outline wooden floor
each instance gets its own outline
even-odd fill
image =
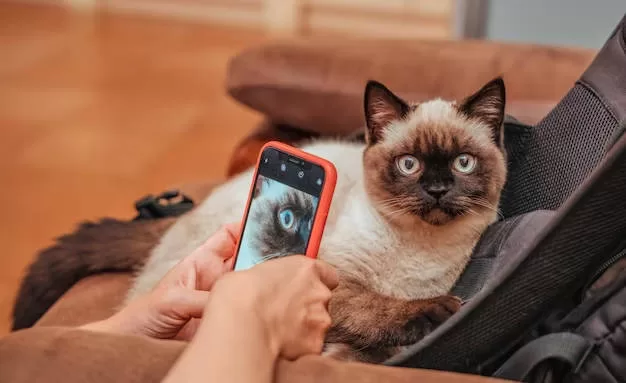
[[[240,106],[226,96],[223,86],[228,59],[246,47],[261,43],[264,39],[259,33],[125,16],[96,16],[47,7],[0,3],[0,202],[0,243],[3,247],[0,256],[0,334],[7,331],[12,300],[24,269],[39,249],[50,244],[54,237],[72,230],[78,221],[106,216],[129,217],[133,215],[133,201],[146,193],[156,192],[175,184],[217,178],[224,174],[227,159],[233,147],[260,119],[257,114]]]

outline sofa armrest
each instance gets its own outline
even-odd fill
[[[117,335],[93,332],[78,329],[62,327],[35,327],[30,329],[14,332],[0,339],[0,381],[16,383],[37,382],[61,383],[86,382],[100,383],[109,382],[125,382],[129,383],[152,382],[160,382],[185,346],[184,342],[157,340],[145,337]]]
[[[158,340],[142,337],[107,334],[60,327],[36,327],[8,335],[0,340],[0,381],[16,383],[37,382],[41,381],[69,383],[76,382],[124,382],[131,383],[160,382],[185,347],[184,342]],[[295,383],[333,382],[342,383],[357,382],[361,383],[374,382],[403,383],[411,382],[434,383],[457,382],[476,383],[503,382],[483,377],[425,370],[386,367],[356,363],[344,363],[327,358],[310,356],[294,362],[281,361],[277,366],[276,382]]]
[[[466,96],[497,75],[503,75],[507,84],[508,113],[516,116],[515,109],[522,109],[522,121],[532,123],[542,117],[551,106],[562,97],[593,59],[594,51],[530,45],[507,44],[481,41],[369,41],[338,39],[332,41],[302,40],[280,42],[248,50],[235,57],[229,65],[227,88],[231,96],[242,103],[265,114],[275,123],[285,124],[321,134],[350,134],[362,124],[362,97],[365,83],[369,78],[381,81],[406,99],[418,101],[436,97],[458,99]]]

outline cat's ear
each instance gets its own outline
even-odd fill
[[[366,86],[364,100],[364,106],[366,123],[367,127],[366,134],[366,140],[369,145],[374,144],[382,138],[385,130],[393,121],[403,119],[410,110],[409,105],[404,101],[394,94],[381,83],[374,81],[369,81]]]
[[[269,182],[268,179],[264,178],[258,177],[258,179],[256,183],[255,182],[254,192],[252,197],[253,199],[263,194],[264,192],[268,187]]]
[[[464,100],[459,106],[459,110],[470,118],[475,118],[480,120],[487,124],[491,129],[492,137],[498,146],[502,144],[502,127],[504,119],[504,113],[506,98],[503,78],[499,77],[492,80],[485,85],[478,91]]]

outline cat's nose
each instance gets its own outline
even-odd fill
[[[437,200],[441,199],[450,189],[448,186],[440,184],[436,184],[434,185],[430,185],[425,188],[425,191],[431,196]]]

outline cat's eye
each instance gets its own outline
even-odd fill
[[[457,172],[465,174],[469,174],[475,169],[477,161],[475,157],[469,154],[462,154],[457,156],[454,161],[452,166]]]
[[[420,164],[419,160],[415,157],[411,155],[403,155],[396,158],[396,166],[400,172],[406,175],[410,175],[415,173],[420,170]]]
[[[293,227],[295,220],[294,214],[292,210],[290,209],[283,209],[279,214],[279,221],[281,225],[284,229],[290,229]]]

